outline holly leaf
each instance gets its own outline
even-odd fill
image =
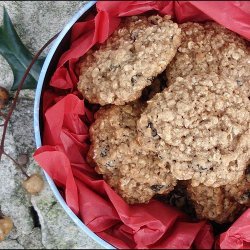
[[[18,35],[8,14],[4,7],[3,20],[3,24],[0,28],[0,53],[6,60],[10,66],[13,72],[14,77],[14,81],[11,90],[16,90],[27,68],[32,60],[33,56],[30,52],[25,46],[22,42]],[[23,86],[23,89],[32,89],[36,88],[37,83],[42,66],[45,58],[39,58],[35,63],[31,69],[27,77]]]

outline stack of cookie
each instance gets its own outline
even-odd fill
[[[137,122],[146,106],[145,99],[152,97],[154,93],[161,90],[161,81],[156,77],[165,70],[167,66],[173,58],[181,42],[181,31],[177,24],[171,21],[169,16],[161,17],[157,15],[148,17],[131,17],[124,19],[120,26],[108,40],[96,50],[91,50],[82,60],[80,64],[81,71],[78,88],[89,102],[104,105],[95,115],[95,121],[90,128],[91,146],[88,155],[88,161],[95,166],[98,173],[102,174],[105,180],[130,204],[147,202],[156,194],[168,194],[176,184],[176,180],[170,172],[170,166],[168,162],[162,160],[157,153],[148,151],[139,144],[137,138]],[[144,97],[140,98],[143,91]]]
[[[92,49],[81,59],[78,89],[90,103],[97,103],[103,106],[95,115],[95,121],[90,128],[91,145],[88,155],[88,161],[119,194],[130,204],[148,202],[155,194],[167,195],[180,185],[185,187],[188,199],[192,201],[198,218],[206,218],[222,223],[231,221],[250,204],[250,172],[248,168],[250,161],[250,108],[249,104],[250,86],[250,50],[246,41],[234,33],[214,23],[199,24],[195,23],[186,23],[179,25],[170,20],[169,16],[142,16],[125,18],[119,27],[105,43]]]

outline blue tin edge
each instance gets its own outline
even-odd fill
[[[46,58],[41,71],[37,85],[35,96],[34,107],[34,129],[36,146],[38,149],[41,145],[40,126],[39,120],[40,101],[43,84],[47,69],[54,54],[60,43],[66,34],[78,19],[98,1],[90,1],[84,5],[73,17],[63,29],[55,40]],[[67,205],[58,190],[54,182],[44,170],[45,176],[56,198],[59,202],[65,211],[81,230],[82,230],[95,241],[105,248],[108,249],[115,249],[114,247],[102,239],[89,229],[73,212]]]

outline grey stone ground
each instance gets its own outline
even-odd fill
[[[13,219],[14,224],[14,228],[8,238],[4,241],[0,243],[0,249],[56,249],[66,249],[101,248],[96,243],[77,227],[63,210],[60,205],[55,199],[47,183],[40,195],[32,197],[25,192],[21,186],[22,181],[24,177],[8,158],[4,157],[0,163],[0,207],[3,213]],[[16,28],[18,33],[25,44],[32,52],[36,52],[46,41],[56,33],[61,30],[71,17],[85,2],[79,1],[17,1],[0,1],[0,23],[2,23],[2,6],[5,6]],[[32,159],[32,154],[35,149],[33,130],[33,113],[34,91],[26,90],[21,92],[21,97],[16,110],[13,115],[8,131],[6,141],[6,151],[14,157],[27,152],[30,158],[28,166],[28,173],[33,173],[41,170],[39,168]],[[11,71],[7,63],[0,56],[0,85],[10,89],[13,78]],[[0,134],[2,133],[0,126]]]

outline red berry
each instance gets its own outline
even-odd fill
[[[9,99],[9,92],[4,88],[0,86],[0,109],[4,108],[7,103]]]

